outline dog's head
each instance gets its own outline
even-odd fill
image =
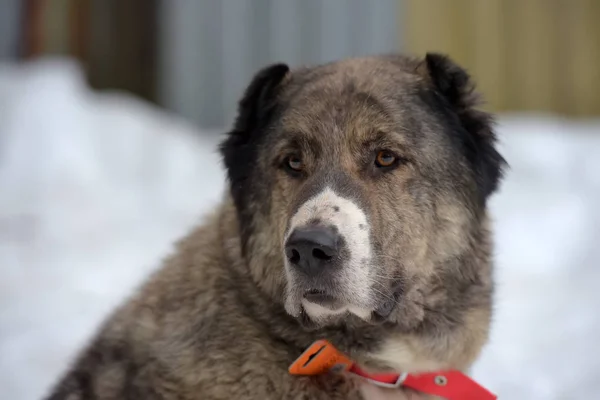
[[[466,72],[444,56],[429,53],[423,60],[392,56],[353,59],[292,71],[286,65],[278,64],[265,68],[253,79],[239,105],[239,114],[233,130],[221,148],[239,218],[243,250],[256,282],[281,301],[289,314],[315,326],[338,323],[351,314],[371,324],[385,321],[414,327],[423,317],[425,306],[422,296],[445,290],[438,277],[453,276],[448,285],[466,285],[474,278],[461,270],[448,271],[457,265],[451,262],[467,251],[485,216],[486,201],[498,185],[504,160],[494,148],[495,140],[488,114],[475,109],[476,102],[471,82]]]

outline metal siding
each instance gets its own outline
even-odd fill
[[[168,108],[190,119],[202,127],[221,127],[229,125],[235,114],[238,99],[254,73],[269,63],[281,61],[294,65],[319,63],[345,57],[393,51],[398,49],[398,0],[380,0],[372,2],[361,0],[201,0],[163,0],[161,6],[162,25],[160,47],[162,51],[159,88],[160,102]]]
[[[21,19],[21,5],[19,0],[0,0],[3,2],[0,6],[0,60],[15,59],[18,55],[18,50],[19,31]]]

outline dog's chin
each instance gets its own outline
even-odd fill
[[[369,323],[371,314],[368,310],[350,306],[345,306],[335,309],[333,309],[309,302],[303,301],[301,305],[301,311],[297,318],[300,323],[305,329],[310,330],[341,325],[352,325],[356,323]]]
[[[369,321],[371,312],[368,309],[348,304],[342,301],[333,298],[324,300],[318,299],[308,299],[304,297],[297,299],[288,299],[286,303],[286,312],[297,319],[304,328],[313,329],[340,324],[352,317],[357,317],[365,321]]]
[[[338,302],[335,304],[322,304],[316,303],[303,299],[302,302],[302,308],[308,317],[315,321],[325,323],[328,321],[338,321],[353,315],[365,321],[369,321],[371,318],[371,310],[365,308]]]

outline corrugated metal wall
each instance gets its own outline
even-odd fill
[[[553,113],[573,117],[600,116],[600,0],[594,0],[427,0],[405,0],[402,25],[406,50],[417,53],[434,50],[448,53],[472,72],[490,106],[493,111],[525,111]]]
[[[399,50],[400,45],[398,21],[399,11],[398,0],[221,0],[162,0],[159,9],[160,22],[159,65],[159,102],[168,108],[194,121],[202,127],[222,127],[229,124],[234,115],[237,101],[255,71],[270,62],[283,61],[293,65],[324,62],[343,57]]]
[[[19,24],[21,20],[20,5],[18,0],[0,0],[0,61],[15,58],[18,53],[18,42]]]

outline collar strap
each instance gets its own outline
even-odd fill
[[[345,371],[357,375],[378,386],[390,388],[398,388],[402,386],[419,392],[442,397],[448,400],[497,400],[496,396],[466,375],[456,370],[451,370],[418,374],[407,373],[397,374],[370,374],[361,369],[346,356],[325,340],[317,340],[288,368],[291,375],[317,375],[332,371],[338,372]]]

